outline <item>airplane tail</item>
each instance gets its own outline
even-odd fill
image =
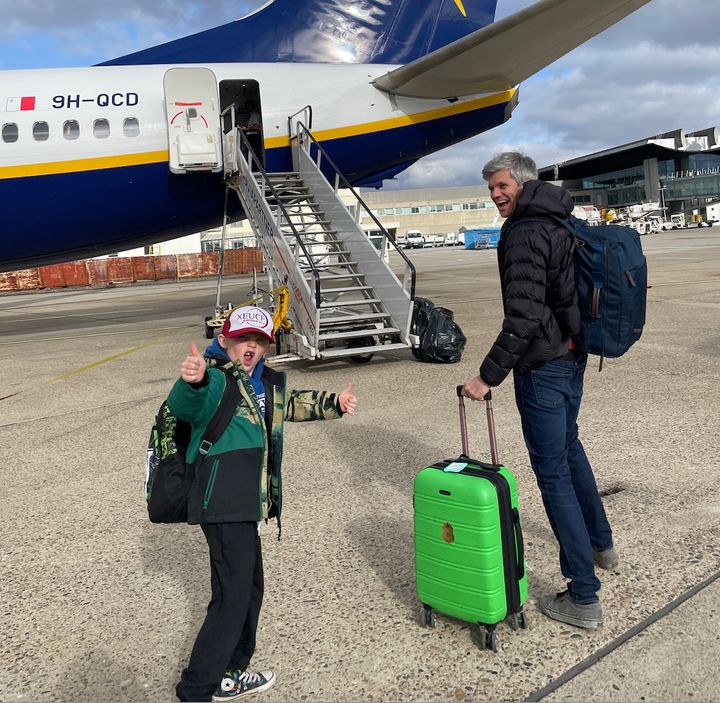
[[[266,62],[294,62],[403,64],[417,59],[494,22],[497,0],[362,0],[348,4],[347,0],[269,0],[265,5],[242,19],[205,31],[104,62],[98,65],[131,65],[177,63]]]

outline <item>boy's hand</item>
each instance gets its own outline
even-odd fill
[[[197,383],[201,382],[205,375],[206,369],[206,361],[198,351],[195,344],[191,342],[190,355],[186,357],[181,364],[180,371],[182,379],[188,383]]]
[[[339,406],[342,412],[354,416],[357,403],[357,397],[351,393],[352,384],[348,383],[347,387],[339,394],[338,399]]]

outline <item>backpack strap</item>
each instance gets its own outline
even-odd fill
[[[225,376],[225,388],[216,412],[208,424],[202,438],[198,452],[198,457],[195,462],[197,467],[226,429],[235,413],[236,408],[240,398],[240,392],[234,377],[225,368],[219,367]]]

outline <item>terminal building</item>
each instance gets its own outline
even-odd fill
[[[720,149],[717,127],[687,133],[679,129],[541,168],[539,172],[539,179],[558,182],[569,190],[577,204],[594,206],[600,210],[617,209],[647,203],[657,203],[668,219],[673,214],[683,214],[688,222],[715,220],[712,206],[720,200]]]

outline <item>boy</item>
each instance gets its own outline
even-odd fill
[[[197,457],[203,432],[218,407],[226,382],[237,382],[241,397],[229,426],[198,465],[188,501],[188,523],[201,525],[210,551],[212,596],[205,620],[196,639],[188,665],[175,689],[180,701],[226,701],[268,689],[276,681],[273,671],[249,672],[247,668],[254,651],[257,626],[264,588],[261,547],[258,529],[260,520],[275,517],[280,531],[281,494],[280,461],[282,456],[283,420],[298,421],[331,419],[355,413],[356,403],[350,384],[339,394],[314,391],[285,391],[285,374],[265,367],[264,357],[274,339],[272,316],[260,307],[240,307],[230,313],[217,340],[231,361],[221,368],[208,368],[208,362],[199,354],[194,344],[180,367],[181,376],[169,394],[168,405],[173,414],[193,425],[187,456],[189,462]]]

